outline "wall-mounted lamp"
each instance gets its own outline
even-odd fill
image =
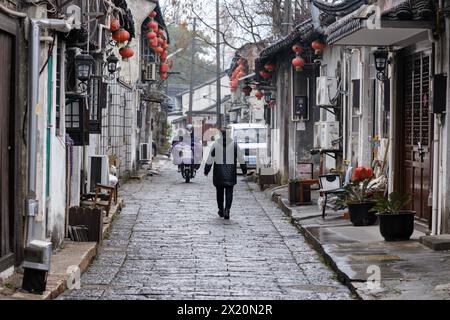
[[[75,58],[76,76],[79,81],[84,82],[88,81],[91,75],[92,68],[94,61],[93,57],[89,54],[85,52],[81,52],[83,53],[78,54]]]
[[[388,52],[386,49],[382,48],[378,48],[378,49],[374,51],[375,64],[375,68],[377,72],[377,79],[381,81],[383,81],[387,79],[387,73],[386,68],[387,70],[387,65],[391,63],[388,57]]]
[[[119,60],[114,54],[111,54],[107,59],[107,66],[109,74],[112,74],[116,72],[117,68],[117,64]]]

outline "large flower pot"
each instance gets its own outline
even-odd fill
[[[380,222],[379,225],[381,234],[386,241],[402,241],[409,240],[414,230],[414,218],[415,212],[411,211],[403,211],[396,213],[377,213]]]
[[[348,208],[350,219],[354,226],[369,226],[375,224],[377,220],[377,216],[374,212],[370,212],[370,209],[376,204],[373,202],[365,202],[361,203],[349,203]]]

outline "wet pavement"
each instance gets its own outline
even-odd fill
[[[172,162],[161,160],[161,174],[128,183],[121,188],[120,192],[125,201],[125,207],[114,223],[111,232],[105,241],[98,257],[81,279],[81,290],[67,290],[59,299],[351,299],[349,290],[336,280],[336,275],[327,267],[276,205],[257,189],[256,184],[246,182],[246,177],[239,176],[229,222],[221,219],[217,213],[212,177],[204,177],[201,170],[191,184],[185,184]]]
[[[287,215],[291,217],[297,227],[323,255],[328,262],[359,298],[366,300],[401,300],[414,299],[427,300],[431,299],[450,300],[450,271],[448,267],[450,260],[450,251],[434,251],[420,243],[420,237],[425,234],[415,230],[409,241],[400,241],[388,242],[381,236],[378,225],[354,227],[349,220],[344,218],[343,211],[327,210],[327,215],[324,220],[320,215],[320,210],[317,205],[305,206],[287,206],[287,195],[285,190],[279,188],[266,191],[267,197],[274,199]]]

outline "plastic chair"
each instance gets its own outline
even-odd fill
[[[322,216],[323,220],[325,217],[325,213],[327,201],[327,198],[329,194],[338,194],[344,192],[344,190],[342,187],[341,177],[340,174],[336,174],[332,174],[320,175],[319,178],[320,192],[324,197],[324,203],[322,212]]]

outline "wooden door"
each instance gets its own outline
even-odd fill
[[[402,85],[404,84],[402,133],[403,132],[403,167],[402,179],[404,192],[412,194],[413,198],[411,205],[411,209],[417,212],[416,218],[429,224],[431,216],[431,208],[429,205],[429,199],[431,183],[431,168],[430,164],[431,154],[432,118],[430,112],[430,68],[431,60],[429,52],[420,52],[406,58],[404,69],[404,81]]]
[[[0,78],[0,179],[0,259],[0,269],[5,259],[10,258],[13,250],[14,221],[12,211],[12,199],[13,181],[11,172],[13,172],[12,161],[12,137],[11,132],[12,126],[11,107],[13,100],[12,76],[13,64],[13,51],[14,39],[10,34],[3,32],[0,28],[0,63],[1,67]]]

